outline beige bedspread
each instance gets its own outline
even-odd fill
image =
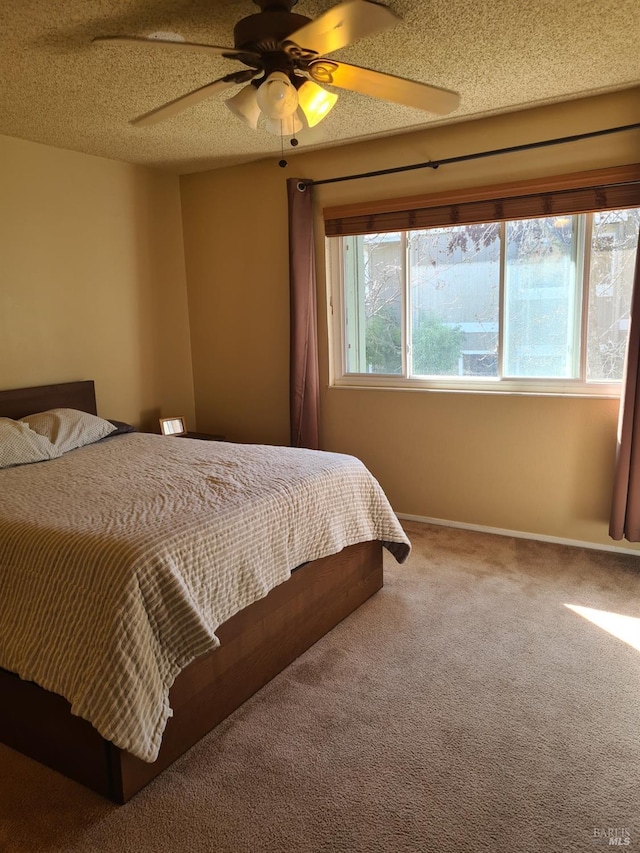
[[[371,539],[381,539],[400,562],[409,554],[409,543],[378,483],[358,460],[349,456],[296,449],[187,440],[132,433],[72,451],[58,459],[0,471],[0,666],[67,698],[74,713],[89,720],[104,737],[147,762],[155,760],[170,710],[168,692],[178,672],[197,656],[217,646],[216,628],[233,614],[263,596],[301,564],[340,551],[344,546]]]

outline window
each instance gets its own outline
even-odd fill
[[[580,393],[618,393],[623,372],[637,242],[640,228],[640,206],[590,212],[557,214],[334,236],[328,239],[332,283],[335,384]]]

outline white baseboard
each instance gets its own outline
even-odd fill
[[[634,549],[611,545],[575,540],[552,536],[466,523],[442,519],[400,513],[396,513],[399,519],[447,527],[458,528],[497,535],[528,539],[576,547],[626,554],[640,557],[640,549]]]

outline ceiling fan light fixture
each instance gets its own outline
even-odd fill
[[[319,123],[330,111],[335,105],[338,99],[338,95],[329,92],[311,80],[306,80],[298,91],[298,96],[299,106],[303,113],[309,127],[313,127]]]
[[[234,96],[226,100],[227,107],[250,127],[256,130],[261,113],[258,103],[258,95],[257,90],[253,85],[249,84],[242,89]]]
[[[259,87],[257,93],[257,102],[263,114],[269,119],[279,121],[293,115],[298,107],[298,94],[292,82],[285,73],[278,71],[273,71]]]
[[[266,130],[270,133],[277,136],[293,136],[298,133],[303,129],[303,124],[297,113],[287,116],[282,119],[267,119],[265,126]]]

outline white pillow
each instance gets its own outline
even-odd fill
[[[105,437],[116,430],[116,426],[108,421],[91,414],[74,409],[58,408],[27,416],[22,419],[32,430],[49,440],[59,456],[69,451],[95,442]]]
[[[47,460],[57,457],[59,453],[46,436],[40,434],[30,429],[28,425],[21,421],[17,421],[7,418],[0,418],[0,468],[4,468]]]

